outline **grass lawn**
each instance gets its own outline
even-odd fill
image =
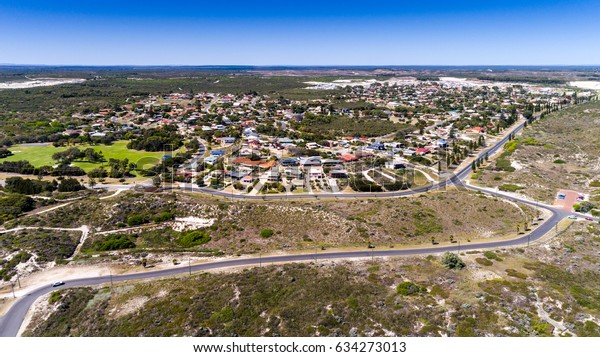
[[[102,152],[106,160],[112,158],[121,160],[127,158],[132,162],[137,162],[139,170],[145,166],[147,168],[156,163],[166,153],[162,152],[150,152],[127,149],[127,140],[115,141],[112,145],[94,145],[96,146],[83,145],[77,146],[81,151],[91,146],[97,151]],[[51,166],[56,164],[52,159],[52,155],[57,152],[64,151],[68,147],[61,147],[57,148],[51,145],[43,146],[31,146],[18,145],[8,148],[14,154],[6,158],[0,159],[0,162],[7,161],[11,161],[26,160],[36,167],[48,165]],[[81,168],[86,171],[102,166],[107,163],[92,163],[84,161],[76,161],[72,164]]]
[[[414,183],[418,186],[423,186],[430,182],[429,181],[425,175],[419,171],[414,170]]]

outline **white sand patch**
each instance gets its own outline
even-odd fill
[[[569,82],[569,85],[572,86],[585,89],[597,90],[600,91],[600,81],[572,81],[574,82]]]
[[[180,232],[187,230],[192,230],[212,226],[215,220],[214,218],[206,219],[208,218],[202,218],[190,216],[188,217],[176,218],[174,223],[172,225],[173,230]]]
[[[440,81],[455,82],[466,82],[467,80],[466,78],[450,77],[439,77]]]
[[[523,169],[523,165],[518,162],[519,161],[513,160],[511,162],[511,166],[517,171],[521,170]]]
[[[415,78],[411,77],[403,77],[401,78],[392,78],[383,81],[374,79],[361,80],[347,79],[341,79],[335,80],[331,82],[322,82],[314,81],[304,82],[305,84],[309,84],[310,86],[304,89],[321,90],[331,90],[341,88],[348,86],[358,86],[369,87],[377,83],[392,85],[410,85],[414,84],[418,82]]]
[[[471,275],[473,280],[476,281],[483,281],[501,278],[501,276],[491,271],[479,269],[475,270],[471,270]]]
[[[0,89],[18,89],[38,87],[45,86],[52,86],[64,84],[72,84],[81,83],[85,81],[85,79],[66,79],[54,78],[56,79],[48,78],[41,78],[39,79],[31,79],[24,81],[10,82],[0,83]]]

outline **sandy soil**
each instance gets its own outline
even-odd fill
[[[57,78],[53,79],[49,78],[31,79],[27,78],[30,80],[26,81],[10,82],[0,83],[0,89],[17,89],[38,87],[45,86],[52,86],[64,84],[70,84],[81,83],[85,81],[85,79],[63,79]]]
[[[572,81],[574,82],[569,82],[569,85],[572,86],[585,89],[589,89],[596,90],[600,91],[600,81]]]

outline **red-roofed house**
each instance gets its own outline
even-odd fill
[[[417,148],[416,150],[416,154],[419,155],[425,155],[431,152],[430,148]]]
[[[340,156],[339,157],[339,158],[346,162],[350,162],[358,160],[358,159],[355,155],[349,154],[345,154]]]

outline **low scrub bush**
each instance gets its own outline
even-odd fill
[[[267,238],[271,237],[274,233],[272,229],[263,229],[262,231],[261,229],[260,236],[263,238]]]
[[[206,232],[202,230],[195,230],[193,231],[183,232],[181,236],[177,241],[177,244],[183,247],[187,248],[205,244],[211,240],[210,235]]]
[[[136,244],[132,241],[130,237],[124,234],[112,234],[107,236],[100,240],[95,241],[93,245],[93,249],[97,251],[108,251],[135,248]]]
[[[417,294],[426,292],[426,288],[423,287],[411,282],[407,281],[406,282],[402,282],[397,285],[396,290],[397,294],[404,296],[414,295]]]
[[[442,257],[442,263],[446,268],[451,269],[455,269],[459,270],[464,268],[466,265],[458,255],[454,253],[448,252],[446,252]]]

